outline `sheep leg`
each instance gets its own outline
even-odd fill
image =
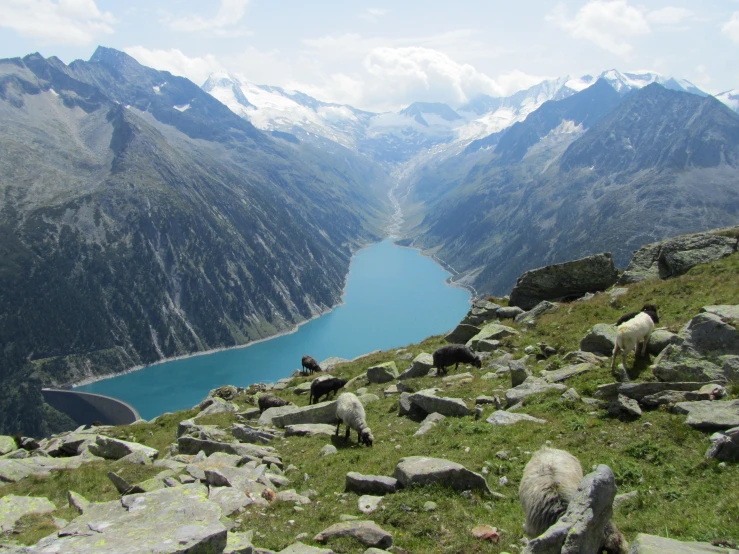
[[[341,421],[337,422],[337,423],[335,435],[337,436],[339,435],[339,431],[341,423]]]
[[[616,342],[612,355],[612,362],[611,371],[615,370],[616,366],[616,362],[617,356],[621,350],[620,346]]]
[[[645,357],[646,355],[648,343],[651,333],[644,338],[644,341],[642,351],[642,357]]]
[[[349,441],[350,437],[350,433],[351,427],[348,425],[346,425],[346,429],[345,440],[348,441]]]

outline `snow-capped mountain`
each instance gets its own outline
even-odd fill
[[[716,98],[727,106],[735,112],[739,112],[739,89],[733,89],[716,95]]]
[[[245,78],[218,72],[210,76],[202,88],[235,112],[262,130],[287,132],[309,142],[333,141],[377,160],[391,164],[404,163],[419,155],[457,152],[473,141],[502,131],[523,120],[549,100],[563,100],[594,85],[601,78],[621,95],[658,82],[666,88],[704,96],[708,95],[692,83],[651,72],[620,72],[611,68],[598,76],[564,77],[545,81],[507,97],[479,96],[457,108],[441,103],[417,102],[398,112],[372,113],[346,105],[323,102],[298,91],[291,91],[278,87],[251,84]],[[718,96],[720,100],[735,110],[739,107],[739,94],[734,90]]]

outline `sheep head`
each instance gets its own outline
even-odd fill
[[[480,357],[476,355],[473,360],[472,363],[473,366],[479,369],[480,368],[482,367],[482,361]]]
[[[358,442],[361,444],[365,444],[366,446],[371,447],[374,439],[372,434],[369,428],[364,428],[359,434]]]

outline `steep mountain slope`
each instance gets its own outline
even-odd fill
[[[322,312],[339,301],[353,249],[376,238],[384,218],[385,173],[355,156],[335,156],[305,144],[294,144],[268,137],[189,81],[141,66],[122,52],[99,48],[89,62],[77,61],[67,67],[57,59],[34,55],[0,62],[0,258],[0,337],[4,383],[23,375],[58,384],[122,370],[177,355],[243,343],[268,336]],[[24,421],[19,410],[4,404],[3,431],[38,432],[41,421]]]
[[[572,135],[570,141],[544,141],[528,148],[522,157],[523,146],[532,142],[524,132],[521,148],[480,150],[465,162],[442,164],[434,176],[427,173],[414,190],[436,192],[425,196],[424,218],[405,242],[428,249],[457,270],[481,293],[505,294],[524,270],[597,252],[611,251],[618,266],[624,266],[635,247],[667,236],[737,223],[739,212],[739,117],[713,98],[669,90],[655,83],[629,94],[586,132]],[[544,106],[528,118],[541,121],[550,107]],[[541,128],[540,138],[555,121]],[[503,136],[513,139],[514,127]],[[579,94],[566,101],[573,102],[584,97]]]

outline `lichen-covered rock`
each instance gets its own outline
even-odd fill
[[[4,455],[17,449],[18,448],[14,438],[10,436],[0,435],[0,455]]]
[[[367,378],[370,383],[384,383],[398,379],[398,372],[397,367],[394,361],[390,361],[367,368]]]
[[[438,397],[433,390],[424,390],[417,393],[411,394],[409,398],[410,402],[422,409],[426,413],[430,414],[435,412],[445,416],[460,417],[471,415],[472,413],[467,407],[464,401],[458,398]]]
[[[650,336],[647,346],[647,352],[652,355],[659,355],[668,345],[677,343],[680,339],[675,333],[662,329],[656,329]]]
[[[272,424],[277,427],[284,427],[288,425],[304,424],[309,423],[313,424],[318,423],[329,424],[336,423],[336,400],[333,400],[302,407],[284,414],[272,417]]]
[[[516,387],[525,382],[528,378],[533,376],[532,372],[526,365],[529,358],[525,357],[518,360],[510,360],[508,363],[511,380],[511,386]]]
[[[615,325],[599,323],[593,326],[583,338],[580,343],[580,350],[586,352],[599,354],[607,356],[611,356],[614,348],[617,335],[617,330]]]
[[[550,391],[558,391],[563,392],[568,388],[564,385],[556,383],[549,383],[545,380],[533,377],[528,377],[523,383],[506,391],[505,395],[507,406],[510,407],[522,401],[529,396],[544,393]]]
[[[465,344],[477,334],[481,331],[479,327],[467,324],[459,324],[452,332],[445,336],[445,340],[450,343],[457,344]]]
[[[668,538],[644,534],[638,534],[631,547],[630,554],[735,554],[739,554],[739,550],[715,547],[706,542],[683,542]]]
[[[437,413],[430,413],[421,423],[420,427],[413,436],[421,436],[427,433],[433,429],[439,422],[445,419],[444,415]]]
[[[244,442],[258,444],[267,444],[274,440],[278,436],[276,433],[242,424],[232,424],[229,429],[234,437],[239,441]]]
[[[328,436],[333,436],[335,433],[335,425],[325,424],[295,424],[285,426],[285,437],[296,436],[315,436],[319,435]]]
[[[696,429],[712,431],[729,429],[735,427],[739,427],[739,400],[731,401],[702,401],[678,403],[674,406],[673,411],[680,414],[687,414],[686,424]]]
[[[468,324],[478,326],[483,324],[497,317],[497,311],[502,307],[499,305],[484,299],[481,299],[474,302],[471,308],[461,322],[463,324]]]
[[[578,364],[574,364],[565,366],[558,370],[546,371],[542,371],[542,376],[545,381],[552,383],[557,383],[568,379],[579,374],[590,371],[594,368],[593,364],[587,363],[582,363]]]
[[[19,518],[31,514],[43,514],[50,513],[56,510],[55,504],[44,497],[18,496],[10,494],[0,499],[0,527],[3,533],[12,532]]]
[[[514,320],[517,323],[523,325],[533,325],[538,317],[547,312],[552,311],[558,308],[559,304],[544,300],[540,302],[528,311],[518,315]]]
[[[608,409],[608,414],[614,417],[636,418],[641,417],[642,413],[638,403],[634,400],[626,396],[620,394],[611,400]]]
[[[519,331],[511,327],[495,323],[489,323],[482,328],[479,333],[478,333],[467,342],[466,345],[474,350],[478,350],[479,343],[482,341],[486,341],[499,340],[509,336],[519,335]]]
[[[469,470],[460,464],[443,459],[418,456],[409,456],[401,459],[395,468],[394,476],[402,486],[407,487],[414,485],[440,484],[451,487],[458,491],[478,489],[486,493],[493,494],[483,476]]]
[[[421,353],[413,359],[411,366],[398,377],[399,380],[422,377],[427,375],[434,366],[433,361],[433,355],[426,353]]]
[[[142,554],[152,552],[163,554],[187,553],[192,554],[208,554],[224,551],[227,541],[227,532],[220,520],[221,507],[207,499],[207,489],[200,485],[183,485],[179,487],[161,489],[153,492],[126,496],[119,500],[90,505],[87,511],[57,533],[43,539],[29,551],[35,553],[53,552],[59,554],[99,554],[103,552],[125,552],[131,554]]]
[[[519,413],[515,413],[499,410],[493,413],[487,418],[486,422],[495,425],[513,425],[524,421],[542,424],[548,423],[545,420],[536,418],[527,414]]]
[[[505,307],[501,307],[496,313],[497,317],[500,319],[515,319],[519,314],[524,313],[525,310],[517,306],[509,306]]]
[[[706,384],[702,382],[634,382],[632,383],[611,383],[599,386],[595,397],[602,398],[610,398],[620,394],[641,402],[643,398],[668,391],[698,391]]]
[[[92,454],[107,459],[117,460],[135,452],[141,453],[152,460],[156,459],[159,453],[156,449],[141,444],[120,440],[100,435],[96,437],[95,443],[89,445],[88,449]]]
[[[540,302],[544,300],[555,301],[570,297],[579,297],[588,292],[602,291],[613,285],[619,276],[610,253],[603,253],[576,260],[552,265],[528,271],[519,277],[511,293],[509,304],[513,306],[518,306],[526,310],[530,310]]]
[[[314,547],[300,542],[300,540],[290,545],[276,554],[334,554],[333,550]],[[263,549],[258,552],[268,554]]]
[[[379,495],[390,494],[397,492],[399,485],[397,479],[391,477],[371,475],[365,475],[355,472],[349,472],[346,476],[345,487],[347,491],[355,492],[361,494]]]
[[[385,531],[371,521],[364,521],[357,520],[338,523],[331,526],[314,537],[314,541],[324,543],[332,538],[345,537],[351,537],[366,546],[388,549],[393,543],[393,538],[391,534]]]

